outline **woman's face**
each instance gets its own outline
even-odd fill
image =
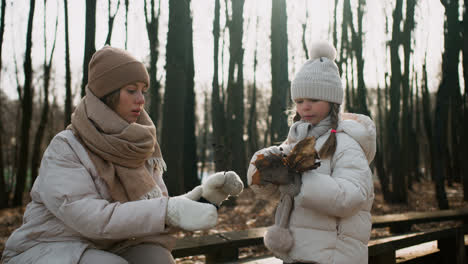
[[[148,88],[146,84],[142,82],[138,82],[124,86],[120,90],[119,101],[115,108],[115,112],[121,117],[129,123],[133,123],[137,120],[143,109],[145,102],[145,95],[147,92]]]
[[[322,120],[328,116],[330,111],[330,106],[329,102],[312,99],[303,98],[295,99],[297,113],[301,116],[301,120],[306,121],[314,125],[318,124]]]

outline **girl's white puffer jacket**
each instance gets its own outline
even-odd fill
[[[44,154],[41,164],[39,175],[35,182],[31,191],[32,200],[28,205],[23,217],[23,225],[12,233],[6,244],[2,259],[3,263],[53,263],[74,264],[78,263],[83,251],[89,248],[97,248],[117,253],[129,246],[144,242],[158,243],[168,248],[174,244],[175,240],[166,233],[165,220],[168,197],[160,170],[153,169],[153,176],[156,181],[157,186],[154,191],[159,193],[159,197],[155,198],[124,203],[112,202],[106,185],[99,176],[85,149],[70,130],[65,130],[54,137]],[[149,160],[146,165],[155,168],[156,164],[154,160]]]
[[[370,237],[371,227],[371,216],[370,212],[374,197],[372,173],[368,164],[373,160],[376,148],[376,132],[374,123],[368,116],[347,113],[342,115],[337,130],[337,147],[335,153],[331,159],[321,160],[321,166],[314,170],[307,171],[302,174],[302,185],[300,193],[294,198],[294,207],[291,215],[289,228],[294,239],[294,244],[287,258],[299,262],[308,262],[324,264],[362,264],[368,262],[368,253],[367,244]],[[262,197],[274,197],[278,187],[271,185],[263,187],[251,185],[252,189]],[[264,149],[254,154],[248,173],[249,186],[252,176],[256,170],[253,164],[258,154],[265,153]],[[316,150],[320,149],[330,135],[330,130],[316,140]],[[283,150],[291,150],[294,145],[288,145],[287,140],[282,144]]]

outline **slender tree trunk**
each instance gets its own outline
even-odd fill
[[[370,116],[370,112],[367,106],[367,92],[365,83],[364,78],[364,60],[362,52],[363,50],[363,42],[362,38],[364,34],[363,33],[363,25],[362,27],[364,12],[365,4],[365,0],[359,0],[357,14],[358,28],[357,32],[354,28],[353,23],[352,11],[350,9],[350,21],[348,25],[352,33],[352,45],[354,53],[356,59],[357,71],[357,89],[354,108],[355,112]]]
[[[200,169],[199,176],[200,174],[200,179],[204,179],[202,178],[206,169],[207,154],[208,148],[207,144],[208,140],[209,128],[209,124],[210,120],[209,115],[210,108],[209,106],[210,102],[209,101],[208,94],[205,90],[204,97],[205,97],[204,104],[204,108],[203,125],[200,130],[198,134],[202,137],[201,141],[200,152],[199,157],[200,155]]]
[[[149,114],[155,124],[158,125],[160,121],[161,103],[160,88],[161,86],[157,78],[157,62],[159,55],[158,49],[159,47],[158,33],[159,27],[160,3],[159,1],[157,14],[155,11],[155,5],[154,0],[151,0],[150,5],[150,12],[147,11],[147,4],[146,0],[144,1],[145,7],[145,12],[147,35],[148,35],[150,52],[150,67],[149,71],[150,79],[150,93],[151,97]]]
[[[5,166],[3,153],[6,148],[4,144],[3,137],[4,133],[3,122],[3,112],[1,111],[2,107],[3,100],[4,99],[0,98],[0,209],[8,207],[8,199],[6,187],[5,176],[4,171],[5,173]],[[1,77],[2,61],[3,39],[5,28],[6,1],[7,0],[1,0],[0,35],[0,84],[2,79]]]
[[[243,139],[244,133],[244,91],[243,64],[244,50],[242,46],[243,30],[243,14],[244,0],[231,0],[232,10],[232,17],[229,23],[229,28],[230,44],[229,48],[230,56],[228,74],[228,83],[227,90],[228,94],[227,107],[227,131],[229,143],[228,144],[231,156],[231,169],[238,173],[245,184],[247,183],[246,174],[246,165],[247,161]]]
[[[467,104],[468,104],[467,100],[468,80],[468,11],[467,13],[468,7],[468,0],[464,0],[464,7],[462,27],[463,27],[463,66],[464,86],[465,88],[463,98],[463,117],[464,115],[463,123],[464,127],[463,130],[464,132],[468,131],[468,108]],[[464,200],[468,202],[468,165],[466,162],[462,162],[464,170],[462,176],[464,195]],[[463,160],[468,160],[468,140],[466,136],[462,136]]]
[[[186,99],[184,119],[185,124],[184,131],[184,175],[185,191],[189,191],[201,183],[200,182],[197,176],[197,161],[198,163],[197,152],[196,137],[195,133],[196,129],[196,119],[195,114],[196,110],[196,97],[194,89],[194,69],[193,46],[193,41],[192,18],[190,12],[190,1],[188,1],[187,16],[187,20],[185,30],[186,39],[185,43],[187,56],[185,66],[185,72],[187,76],[186,81]]]
[[[65,78],[66,84],[65,82],[66,90],[65,99],[64,114],[65,118],[64,119],[64,126],[65,128],[71,123],[72,105],[71,77],[70,60],[70,49],[69,32],[69,28],[68,5],[68,0],[64,0],[65,24]]]
[[[50,57],[47,62],[47,55],[46,24],[46,0],[44,0],[44,65],[43,63],[44,71],[43,87],[44,95],[44,99],[42,108],[41,117],[35,136],[33,147],[31,163],[31,188],[38,175],[38,171],[41,158],[42,154],[42,144],[45,132],[46,127],[48,122],[49,110],[49,89],[51,73],[52,65],[52,60],[54,55],[55,47],[57,37],[58,19],[58,15],[56,18],[55,31],[54,35],[54,39],[51,52]]]
[[[250,100],[249,118],[248,123],[248,139],[249,137],[248,146],[248,157],[251,157],[259,148],[258,143],[259,141],[257,123],[257,115],[256,104],[257,106],[256,79],[257,59],[257,42],[256,44],[254,54],[254,61],[253,72],[254,76]],[[257,26],[258,24],[258,18],[257,20]]]
[[[386,130],[385,129],[383,120],[384,120],[382,108],[384,108],[382,103],[381,94],[380,88],[377,88],[377,104],[378,110],[377,108],[378,114],[378,131],[380,132],[377,143],[377,149],[375,158],[375,162],[377,173],[381,187],[382,192],[384,199],[384,201],[389,202],[391,199],[389,189],[389,181],[388,176],[385,170],[384,161],[385,158],[384,153],[384,142],[385,134]]]
[[[84,50],[83,71],[83,76],[81,86],[81,97],[85,96],[86,91],[85,87],[86,87],[88,80],[88,64],[96,50],[95,47],[95,42],[96,20],[96,4],[97,0],[86,0],[86,12],[85,35],[85,46]]]
[[[290,85],[288,77],[288,51],[287,25],[286,0],[272,0],[271,34],[271,65],[272,87],[272,93],[269,111],[271,118],[270,139],[273,144],[276,144],[286,139],[288,131],[287,117],[286,113],[287,101],[288,100],[287,93]]]
[[[167,163],[168,169],[166,174],[168,191],[172,195],[184,193],[186,185],[184,175],[186,165],[184,159],[185,144],[190,144],[190,142],[185,142],[185,135],[184,130],[189,128],[187,122],[185,114],[187,99],[187,85],[192,75],[187,72],[187,65],[192,59],[188,58],[187,47],[188,38],[187,29],[191,24],[190,19],[190,1],[186,0],[169,0],[169,24],[166,51],[166,81],[164,97],[162,130],[161,143],[162,152]]]
[[[25,186],[28,168],[29,150],[29,136],[31,124],[32,112],[33,96],[32,77],[33,77],[31,56],[32,44],[32,37],[33,23],[35,4],[35,0],[30,0],[30,9],[28,19],[28,23],[26,41],[26,48],[24,66],[24,73],[25,77],[23,89],[23,99],[21,103],[22,114],[21,123],[21,128],[18,166],[17,168],[15,192],[13,200],[13,206],[22,206],[23,194],[25,190]]]
[[[307,22],[309,20],[309,16],[307,6],[306,8],[306,17],[305,21],[302,25],[302,45],[305,55],[306,60],[310,59],[309,58],[309,52],[307,46],[306,38]],[[335,24],[334,24],[336,27],[336,20],[335,18]],[[335,29],[336,31],[336,28],[334,28]],[[335,30],[334,32],[335,35]],[[336,48],[336,45],[335,46]]]
[[[401,133],[401,155],[404,155],[400,163],[402,175],[401,176],[407,178],[407,186],[410,185],[410,180],[412,168],[410,166],[410,160],[413,155],[410,145],[413,140],[410,138],[412,131],[410,120],[410,116],[411,114],[409,105],[410,95],[410,62],[412,50],[411,43],[411,37],[414,26],[414,12],[416,0],[406,0],[406,17],[404,23],[404,30],[401,34],[402,38],[401,38],[404,51],[404,71],[401,78],[402,96],[402,110]]]
[[[117,5],[115,13],[112,16],[111,13],[111,0],[108,0],[108,33],[106,38],[105,45],[111,45],[111,41],[113,30],[113,28],[115,17],[118,12],[120,5],[120,0],[117,3]]]
[[[398,203],[407,203],[407,189],[406,178],[401,169],[400,168],[401,140],[400,131],[400,116],[399,118],[401,97],[400,91],[401,87],[401,70],[400,72],[401,63],[398,51],[401,43],[401,38],[400,25],[402,18],[402,0],[396,0],[396,5],[393,14],[393,24],[392,39],[390,44],[391,60],[391,69],[390,98],[390,111],[387,125],[387,129],[393,132],[387,133],[388,137],[387,142],[390,144],[389,155],[390,162],[389,163],[388,171],[392,178],[393,186],[393,197],[392,201]]]
[[[226,170],[228,167],[227,163],[226,142],[226,121],[224,107],[224,101],[220,90],[218,72],[219,70],[218,63],[220,27],[220,0],[215,0],[215,4],[213,26],[214,54],[214,63],[212,87],[211,102],[213,137],[213,141],[215,170],[218,171]]]
[[[425,170],[427,174],[429,174],[432,180],[436,180],[435,179],[434,171],[432,167],[433,162],[432,162],[434,154],[434,145],[432,144],[433,136],[433,127],[431,115],[432,111],[430,100],[430,94],[428,88],[427,72],[426,63],[426,56],[424,62],[422,69],[422,75],[423,73],[422,80],[422,104],[423,120],[424,128],[428,142],[429,142],[428,147],[428,156],[427,154],[428,160],[426,161]]]
[[[130,2],[129,0],[125,0],[125,49],[127,49],[128,45],[128,18],[129,2]],[[145,10],[146,8],[146,3],[145,5]]]

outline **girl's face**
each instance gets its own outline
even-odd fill
[[[134,123],[138,118],[140,114],[143,109],[145,102],[145,95],[147,92],[148,88],[146,84],[142,82],[138,82],[124,86],[120,90],[119,101],[114,110],[121,117],[129,123]]]
[[[297,113],[301,116],[301,120],[306,121],[314,125],[318,124],[322,120],[328,116],[330,111],[330,106],[329,102],[312,99],[304,98],[299,98],[295,100]]]

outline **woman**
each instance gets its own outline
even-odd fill
[[[106,46],[94,54],[89,64],[87,92],[72,116],[72,122],[68,129],[56,135],[44,153],[38,177],[31,191],[32,200],[28,205],[24,214],[23,225],[14,232],[7,241],[2,260],[6,263],[154,263],[174,263],[170,250],[175,241],[168,233],[170,226],[192,231],[214,227],[217,221],[217,210],[212,204],[196,202],[202,198],[218,206],[229,195],[238,195],[244,186],[235,172],[217,173],[209,177],[205,183],[187,194],[169,198],[162,176],[165,166],[156,137],[156,129],[143,107],[145,103],[144,94],[148,91],[149,79],[145,66],[124,50]]]

